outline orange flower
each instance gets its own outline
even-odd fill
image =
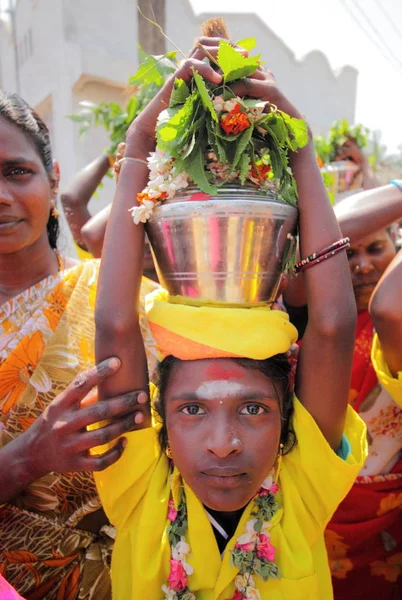
[[[320,168],[322,168],[324,164],[323,159],[322,161],[321,157],[317,156],[317,163]]]
[[[402,493],[391,493],[381,500],[379,508],[376,515],[380,516],[389,512],[395,509],[402,509]]]
[[[330,561],[330,567],[332,576],[341,579],[345,579],[349,571],[353,570],[353,564],[351,560],[347,558],[340,558],[342,559],[334,560]]]
[[[47,300],[49,303],[48,307],[44,309],[44,313],[48,320],[52,331],[55,331],[62,315],[63,314],[67,304],[67,299],[61,291],[61,285],[60,284],[53,293],[48,296]]]
[[[347,555],[348,545],[344,543],[344,538],[340,535],[334,531],[327,528],[325,532],[325,543],[327,548],[328,556],[331,562],[334,561],[335,563],[337,558],[345,558]]]
[[[235,135],[240,133],[249,127],[250,123],[245,113],[241,111],[241,106],[238,102],[233,109],[227,114],[221,118],[220,123],[222,128],[227,135]]]
[[[266,179],[268,174],[272,169],[271,165],[267,164],[259,164],[261,165],[256,165],[256,170],[253,165],[250,170],[250,174],[252,178],[265,180]]]
[[[7,398],[2,408],[2,413],[6,414],[14,405],[27,386],[30,384],[30,380],[38,363],[41,358],[45,348],[41,333],[37,331],[30,337],[26,336],[12,354],[2,365],[0,369],[0,399]]]
[[[164,200],[167,199],[167,194],[166,192],[162,192],[156,197],[152,197],[152,198],[146,193],[142,192],[137,194],[137,200],[140,205],[144,203],[143,202],[147,200],[148,201],[156,202],[160,200]]]
[[[373,575],[380,576],[384,577],[386,581],[392,582],[396,582],[400,576],[402,572],[402,553],[399,553],[392,556],[385,561],[376,561],[370,564],[371,572]]]

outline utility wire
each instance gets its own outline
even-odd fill
[[[402,63],[385,41],[383,39],[381,34],[369,18],[356,0],[351,0],[351,1],[361,15],[362,17],[377,37],[383,45],[387,50],[390,55],[402,70]]]
[[[380,10],[399,38],[402,40],[402,34],[398,28],[396,26],[394,22],[385,9],[380,0],[375,0],[375,2]]]
[[[345,9],[359,27],[370,41],[377,47],[381,54],[384,58],[390,65],[393,68],[400,74],[402,73],[393,62],[389,58],[385,53],[384,50],[368,31],[363,27],[361,22],[356,16],[347,4],[345,0],[339,0]]]

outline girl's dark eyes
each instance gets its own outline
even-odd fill
[[[258,404],[252,403],[243,406],[239,412],[239,414],[243,415],[252,416],[258,416],[268,412],[268,409]],[[194,416],[206,415],[206,410],[202,406],[195,404],[191,404],[185,406],[180,409],[180,412],[187,415]]]
[[[190,405],[187,405],[182,408],[181,407],[181,412],[187,415],[195,416],[202,415],[206,414],[206,411],[201,406],[194,404]]]
[[[244,407],[241,409],[240,414],[245,415],[253,416],[257,416],[265,413],[269,411],[264,407],[258,404],[253,403],[255,404],[248,404]]]

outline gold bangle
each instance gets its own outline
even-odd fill
[[[129,161],[136,162],[142,164],[143,164],[148,167],[148,165],[147,161],[142,159],[128,156],[125,156],[122,158],[115,162],[121,166],[121,164],[125,161]]]

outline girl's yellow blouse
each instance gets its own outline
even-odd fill
[[[278,495],[282,507],[275,515],[272,522],[271,540],[276,549],[276,561],[281,571],[281,579],[264,582],[255,578],[262,600],[330,600],[333,596],[323,534],[326,525],[338,505],[350,489],[366,458],[367,450],[365,426],[356,413],[349,408],[344,432],[352,448],[345,461],[331,449],[311,416],[296,398],[294,424],[298,444],[282,461],[279,483],[281,490]],[[120,460],[106,471],[95,475],[103,506],[111,522],[116,526],[117,534],[112,562],[113,600],[161,600],[164,596],[161,588],[168,578],[170,550],[166,534],[170,479],[169,465],[158,444],[156,428],[127,434],[128,443]],[[252,502],[245,510],[235,533],[221,558],[213,531],[202,504],[185,483],[189,524],[187,538],[191,548],[191,555],[188,561],[195,570],[189,578],[189,587],[198,600],[227,600],[233,596],[236,568],[230,565],[230,553],[250,517]]]

